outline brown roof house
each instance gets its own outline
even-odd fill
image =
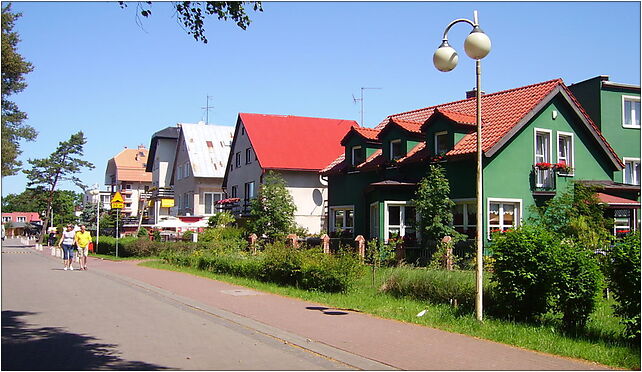
[[[151,186],[152,174],[145,171],[148,157],[148,150],[144,145],[139,145],[138,148],[132,149],[126,148],[108,161],[107,168],[105,174],[105,182],[112,194],[119,190],[124,200],[124,207],[121,211],[125,218],[130,217],[138,217],[142,208],[149,198],[149,190]],[[137,225],[138,221],[134,219],[130,221],[125,221],[126,227],[128,224]]]

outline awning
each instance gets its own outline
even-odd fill
[[[608,194],[597,192],[598,199],[604,204],[608,204],[608,208],[627,209],[635,209],[640,208],[640,202],[636,200],[633,200]]]

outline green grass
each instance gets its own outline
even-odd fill
[[[489,318],[482,323],[477,322],[473,313],[461,314],[453,307],[446,305],[435,305],[416,300],[396,297],[377,291],[390,273],[391,269],[378,269],[373,286],[371,271],[362,277],[353,290],[347,293],[328,293],[307,291],[223,274],[217,274],[196,269],[165,264],[159,261],[148,261],[140,264],[149,267],[182,272],[244,286],[271,293],[298,298],[336,308],[351,309],[381,317],[422,325],[499,342],[541,352],[591,361],[613,367],[632,369],[640,369],[640,348],[626,344],[619,338],[623,328],[612,312],[611,301],[606,300],[600,301],[588,324],[585,334],[576,336],[563,334],[553,325],[559,320],[552,317],[546,318],[543,325],[524,324]],[[422,318],[416,316],[421,310],[428,310]]]
[[[121,261],[142,260],[148,260],[159,259],[156,257],[133,257],[135,256],[129,257],[117,257],[113,255],[101,254],[93,253],[89,253],[89,257],[93,257],[96,258],[109,260],[114,261]]]

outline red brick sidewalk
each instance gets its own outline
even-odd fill
[[[407,370],[581,370],[608,369],[603,366],[592,363],[553,356],[521,349],[497,343],[417,325],[379,318],[358,312],[336,309],[328,309],[318,304],[261,292],[230,284],[186,274],[137,266],[137,262],[127,261],[117,262],[90,258],[88,265],[90,271],[115,276],[171,297],[197,308],[208,309],[221,309],[222,313],[211,310],[218,316],[233,318],[229,320],[243,323],[242,319],[248,319],[248,326],[256,328],[251,324],[266,325],[264,332],[319,353],[324,354],[323,348],[306,347],[306,341],[310,345],[325,345],[378,362],[383,364],[361,367],[367,369],[382,369],[387,366]],[[305,341],[288,340],[287,335],[295,335]],[[327,356],[337,358],[336,354]],[[48,254],[48,248],[43,251]]]

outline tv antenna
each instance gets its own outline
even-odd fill
[[[361,94],[360,98],[355,98],[353,93],[353,101],[356,104],[359,100],[361,104],[360,116],[361,118],[361,125],[363,128],[364,124],[364,90],[368,90],[381,89],[383,88],[373,87],[361,87],[360,90],[361,90]]]
[[[200,107],[206,111],[206,118],[205,123],[208,124],[209,122],[209,111],[215,107],[209,105],[210,98],[212,98],[212,96],[207,95],[206,98],[207,98],[207,102],[205,107]]]

